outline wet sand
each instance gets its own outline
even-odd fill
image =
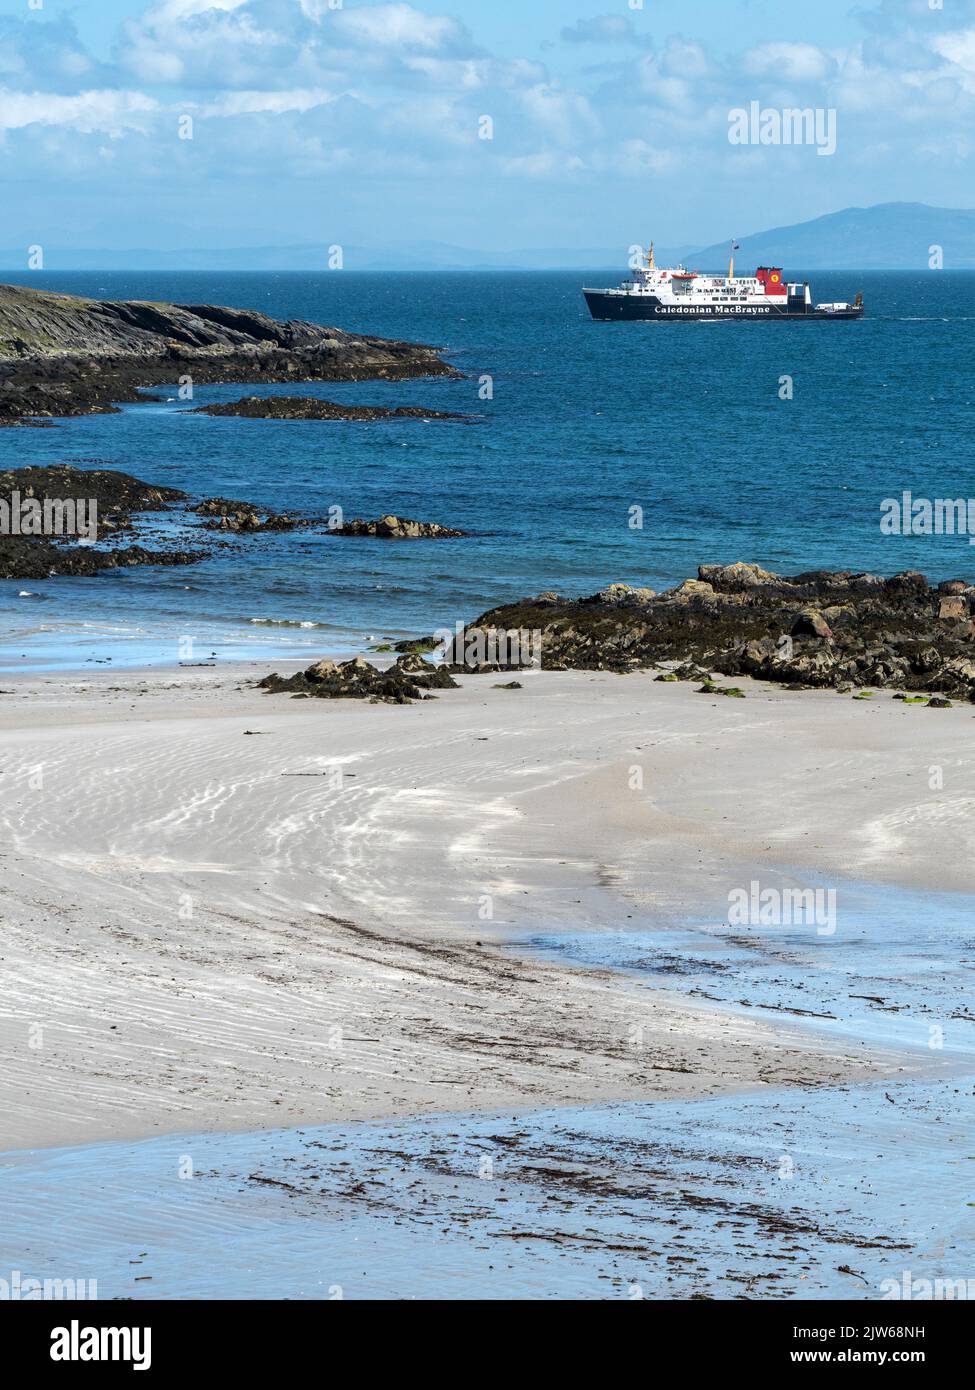
[[[557,931],[663,924],[690,913],[726,915],[728,890],[767,875],[777,883],[845,874],[926,888],[969,888],[975,794],[969,706],[943,711],[748,685],[746,701],[719,700],[642,674],[534,673],[518,692],[496,689],[491,677],[465,679],[462,689],[408,708],[270,698],[247,685],[267,667],[74,677],[6,676],[0,707],[5,884],[0,1099],[3,1147],[61,1146],[162,1133],[260,1129],[434,1113],[704,1097],[781,1086],[815,1087],[928,1072],[933,1061],[850,1038],[827,1038],[790,1020],[721,1013],[708,1001],[645,988],[610,968],[519,955],[505,944],[528,929]],[[931,766],[943,768],[943,790],[928,791]]]
[[[971,1198],[970,1079],[806,1090],[791,1089],[699,1100],[463,1115],[240,1135],[181,1136],[0,1157],[0,1268],[30,1277],[95,1281],[97,1298],[400,1299],[882,1299],[916,1280],[975,1280],[975,1244],[968,1206]]]

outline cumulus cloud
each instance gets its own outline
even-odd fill
[[[152,117],[158,110],[158,103],[139,92],[91,91],[70,95],[0,91],[0,130],[14,130],[33,125],[50,126],[66,126],[82,134],[99,132],[118,137],[129,131],[148,132],[152,126]]]
[[[364,8],[349,8],[330,12],[333,19],[332,32],[335,41],[386,49],[418,50],[425,53],[470,53],[472,46],[469,32],[455,19],[428,15],[404,2]]]
[[[432,15],[405,2],[335,9],[313,0],[219,0],[219,4],[208,4],[206,0],[163,0],[126,24],[115,54],[120,67],[150,84],[233,86],[245,84],[293,85],[295,81],[330,81],[354,64],[361,74],[387,77],[423,68],[423,63],[470,61],[488,56],[475,45],[467,29],[453,18]]]
[[[975,27],[951,32],[936,37],[932,42],[933,50],[951,64],[970,72],[975,72]]]
[[[208,82],[221,86],[239,85],[267,64],[289,63],[293,58],[288,35],[261,21],[263,14],[274,7],[269,4],[253,4],[251,0],[161,0],[148,8],[140,18],[125,21],[114,58],[122,70],[148,84],[188,84]]]
[[[763,38],[729,54],[684,35],[652,40],[625,14],[602,14],[562,27],[563,46],[548,46],[546,64],[527,54],[501,57],[486,50],[443,0],[357,0],[335,10],[324,0],[154,0],[121,25],[108,63],[94,59],[65,18],[0,19],[0,119],[8,174],[58,177],[76,149],[79,168],[108,168],[120,188],[132,177],[200,187],[218,178],[242,204],[268,201],[266,189],[327,183],[338,202],[347,188],[389,180],[390,189],[426,179],[435,199],[488,197],[496,181],[654,188],[670,201],[684,179],[720,202],[723,187],[759,175],[766,194],[775,175],[792,181],[806,151],[728,146],[728,111],[751,103],[837,107],[840,143],[834,160],[806,160],[806,173],[822,180],[827,163],[836,188],[847,169],[852,190],[865,165],[898,178],[904,162],[896,133],[909,131],[913,149],[939,150],[938,167],[961,169],[972,157],[971,124],[975,109],[975,0],[957,0],[949,22],[913,0],[878,0],[859,40],[841,49]],[[194,140],[179,144],[176,132],[180,114],[194,115]],[[576,54],[601,44],[598,66],[580,68]],[[492,117],[494,139],[480,139],[484,115]]]
[[[335,99],[335,94],[323,89],[298,89],[294,90],[243,90],[222,94],[215,100],[204,103],[197,108],[203,117],[231,118],[242,115],[262,113],[277,114],[288,112],[305,112]]]

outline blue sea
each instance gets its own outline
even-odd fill
[[[884,537],[879,528],[881,501],[908,489],[921,498],[972,494],[969,444],[975,398],[975,273],[810,273],[814,300],[849,299],[862,288],[869,313],[862,322],[600,324],[589,319],[580,287],[618,282],[618,267],[582,273],[36,273],[8,278],[40,288],[104,297],[221,303],[442,346],[464,379],[305,385],[299,391],[350,403],[417,405],[472,414],[475,422],[273,422],[192,416],[169,382],[158,383],[164,401],[123,407],[122,414],[62,420],[52,429],[0,429],[0,468],[57,463],[114,468],[203,497],[220,494],[294,512],[371,517],[390,511],[469,530],[469,540],[390,544],[311,533],[245,538],[225,546],[177,513],[147,519],[147,544],[183,546],[202,540],[211,556],[194,567],[134,569],[87,579],[0,583],[0,668],[175,662],[191,636],[197,658],[282,657],[341,652],[469,620],[490,605],[547,589],[585,595],[614,580],[661,588],[694,574],[699,563],[750,560],[783,572],[819,567],[890,572],[917,567],[936,580],[975,572],[966,537]],[[236,385],[197,388],[194,406],[248,394]],[[259,393],[294,394],[293,386],[259,386]],[[784,376],[793,378],[793,399],[779,398]],[[483,399],[482,378],[491,377],[494,398]]]

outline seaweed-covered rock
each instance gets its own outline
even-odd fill
[[[249,396],[235,402],[211,404],[195,408],[191,413],[203,414],[215,417],[233,417],[272,420],[319,421],[327,420],[344,421],[364,421],[402,419],[467,421],[468,417],[453,413],[414,407],[356,406],[313,397],[265,397]]]
[[[360,657],[340,664],[328,659],[320,660],[293,677],[281,677],[275,672],[259,682],[259,687],[273,693],[289,693],[296,697],[331,699],[349,698],[401,704],[419,700],[434,698],[429,692],[436,689],[456,688],[457,684],[443,666],[433,666],[416,653],[401,656],[392,667],[382,671]]]
[[[442,644],[432,635],[427,637],[415,639],[405,639],[393,644],[393,650],[398,653],[429,653],[438,649]]]
[[[965,581],[952,581],[950,592],[931,588],[924,576],[913,570],[889,577],[843,571],[814,571],[783,577],[754,564],[702,565],[696,577],[658,595],[616,584],[579,600],[547,595],[497,607],[480,616],[458,635],[445,657],[454,670],[517,669],[519,660],[485,666],[476,654],[495,646],[518,652],[512,634],[529,634],[542,668],[625,671],[676,664],[687,670],[728,676],[747,675],[797,688],[889,687],[975,700],[975,628],[970,601],[974,592]]]
[[[149,483],[123,472],[98,468],[84,469],[65,464],[31,466],[0,472],[0,498],[8,498],[16,491],[20,496],[66,500],[91,500],[97,502],[99,511],[109,512],[160,511],[186,498],[186,493],[175,488]]]
[[[89,542],[113,540],[133,529],[131,512],[159,512],[186,498],[186,494],[177,489],[150,483],[120,471],[59,464],[4,470],[0,476],[0,578],[34,580],[62,575],[89,576],[108,570],[146,564],[172,565],[193,563],[203,557],[199,552],[180,550],[151,551],[137,545],[122,549],[98,549]],[[83,536],[87,544],[72,544]]]
[[[281,532],[304,528],[318,524],[314,519],[295,517],[285,514],[269,513],[255,504],[218,497],[203,500],[190,510],[209,519],[204,522],[206,529],[243,534],[263,532]]]
[[[333,531],[334,535],[352,537],[367,537],[383,539],[434,539],[457,538],[465,536],[465,532],[434,523],[419,521],[388,514],[376,520],[352,519]]]
[[[101,550],[89,545],[69,546],[42,539],[7,536],[0,536],[0,579],[38,580],[59,576],[94,576],[107,571],[144,565],[174,566],[191,564],[203,559],[203,553],[192,551],[153,551],[140,546]]]

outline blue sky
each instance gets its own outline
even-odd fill
[[[646,32],[682,32],[731,50],[740,44],[742,36],[762,32],[772,23],[779,38],[798,40],[809,37],[810,20],[804,4],[769,0],[647,0],[642,12],[631,11],[625,3],[615,8],[629,15]],[[456,0],[438,7],[419,4],[420,9],[458,17],[492,50],[514,56],[527,52],[538,56],[568,22],[608,14],[614,7],[601,0],[588,5],[564,0]],[[53,15],[72,15],[85,42],[107,55],[121,21],[139,13],[146,6],[126,0],[45,0],[45,8]],[[819,43],[846,42],[856,37],[859,28],[852,0],[816,0],[815,29]],[[0,13],[22,14],[27,0],[2,0]]]
[[[624,248],[651,235],[662,245],[703,244],[855,205],[901,200],[960,207],[975,206],[975,0],[815,0],[589,0],[214,0],[0,1],[0,247],[182,247],[439,241],[488,249],[535,247]],[[836,110],[837,152],[822,158],[813,146],[734,146],[728,141],[729,112],[754,101],[764,109],[810,107]]]

